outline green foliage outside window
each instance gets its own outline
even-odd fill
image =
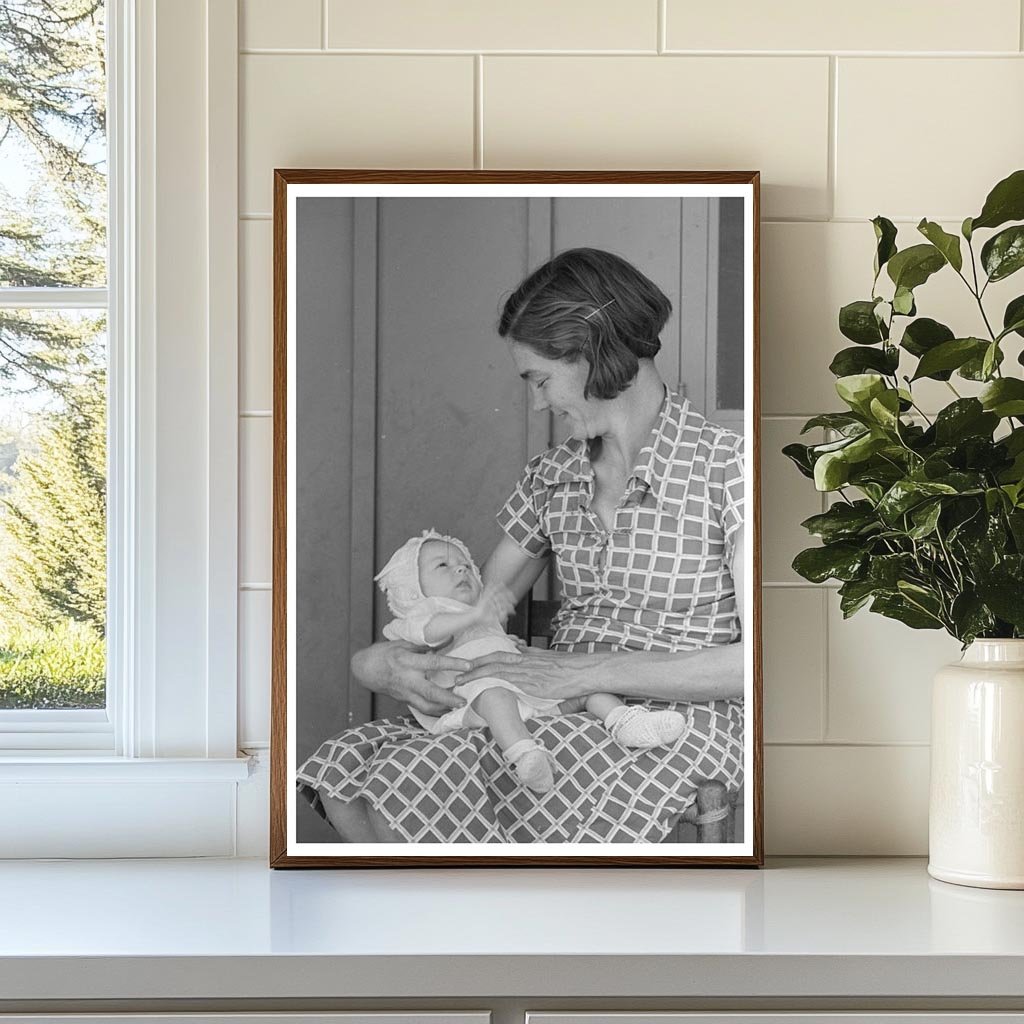
[[[100,311],[51,311],[0,306],[0,708],[102,707],[105,703],[106,559],[106,428],[105,319]],[[100,288],[106,285],[106,65],[103,0],[0,0],[0,303],[4,288]]]

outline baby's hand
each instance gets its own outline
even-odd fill
[[[514,609],[515,605],[512,593],[505,585],[491,583],[485,586],[477,605],[482,618],[495,619],[500,623],[504,623]]]

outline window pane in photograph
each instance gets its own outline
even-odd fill
[[[96,287],[106,283],[107,151],[105,132],[106,110],[104,6],[101,0],[3,0],[0,4],[0,272],[0,287]]]
[[[57,311],[0,309],[0,352],[5,360],[0,385],[0,708],[93,708],[105,705],[106,489],[106,434],[105,317],[102,311]],[[35,341],[33,355],[19,363],[10,339]]]
[[[727,197],[719,200],[719,267],[717,316],[718,328],[716,399],[715,408],[722,410],[742,410],[744,406],[744,273],[743,199]]]

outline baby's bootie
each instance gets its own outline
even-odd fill
[[[554,786],[553,768],[555,764],[554,758],[546,749],[530,737],[513,743],[505,752],[505,757],[512,766],[515,775],[524,786],[537,793],[548,793]]]
[[[637,705],[622,705],[615,708],[607,715],[604,723],[613,739],[623,747],[632,748],[649,748],[671,744],[682,736],[686,728],[686,718],[678,712],[669,710],[654,711]]]

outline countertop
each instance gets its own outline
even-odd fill
[[[765,869],[549,869],[270,870],[259,860],[8,862],[0,864],[0,1001],[172,999],[186,991],[193,999],[374,998],[648,997],[733,998],[873,996],[953,998],[1024,998],[1024,894],[963,888],[932,880],[920,859],[770,859]]]

